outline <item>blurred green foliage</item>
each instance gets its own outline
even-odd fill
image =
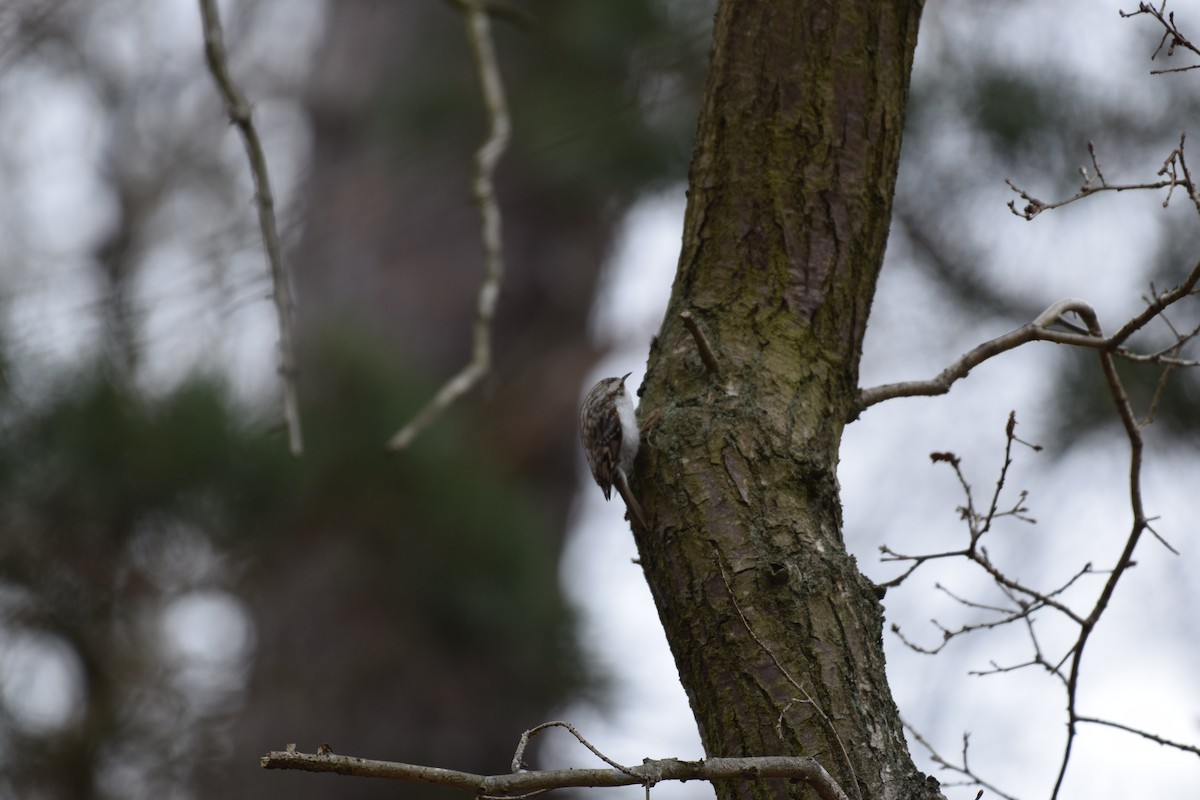
[[[31,731],[10,713],[0,713],[0,735],[11,755],[0,760],[2,782],[22,795],[32,787],[59,786],[49,796],[82,796],[96,790],[108,762],[96,747],[63,748],[67,740],[105,741],[107,750],[153,746],[155,736],[171,734],[202,749],[215,735],[235,736],[245,713],[268,718],[284,714],[276,704],[302,702],[321,727],[323,696],[355,696],[378,717],[403,712],[430,688],[406,681],[414,653],[441,662],[442,678],[464,697],[495,692],[507,698],[500,713],[511,714],[514,707],[550,709],[587,682],[572,634],[572,617],[558,591],[556,535],[527,491],[463,439],[461,413],[444,421],[402,458],[385,456],[382,445],[392,427],[422,399],[428,387],[416,384],[367,341],[343,331],[311,349],[306,365],[321,380],[308,387],[304,412],[310,446],[302,459],[289,458],[279,430],[272,430],[216,378],[196,376],[160,395],[116,383],[101,365],[62,375],[35,399],[5,395],[0,437],[0,631],[51,633],[73,648],[84,668],[79,691],[85,707],[58,729]],[[194,591],[217,589],[243,599],[261,642],[321,636],[326,649],[305,659],[261,653],[251,674],[227,677],[239,686],[233,701],[214,706],[198,704],[172,672],[188,668],[169,659],[161,618],[170,601]],[[182,527],[203,539],[211,557],[166,577],[147,568],[139,553],[162,551]],[[171,786],[165,772],[200,762],[195,751],[171,758],[126,761],[145,785]],[[177,708],[175,722],[164,727],[149,719],[167,708]],[[322,688],[332,669],[344,685]],[[451,712],[447,725],[466,725]],[[302,609],[293,603],[310,590]]]
[[[515,135],[502,171],[519,176],[520,184],[550,187],[560,201],[613,196],[627,200],[657,182],[680,179],[686,173],[706,60],[713,2],[679,4],[636,0],[590,3],[539,0],[525,4],[519,17],[498,16],[492,23]],[[391,143],[398,160],[424,160],[453,148],[459,160],[477,146],[484,116],[473,63],[464,40],[461,16],[448,6],[439,14],[425,14],[420,36],[408,43],[403,56],[406,64],[443,64],[443,68],[404,72],[404,80],[390,81],[367,108],[368,124]],[[453,54],[458,62],[445,65],[446,54]]]

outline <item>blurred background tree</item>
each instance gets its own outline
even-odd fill
[[[0,8],[0,272],[4,299],[0,472],[0,797],[381,796],[395,787],[258,771],[257,754],[285,743],[483,771],[504,769],[520,730],[605,683],[582,657],[556,569],[578,475],[575,414],[585,375],[600,354],[587,330],[598,281],[625,212],[639,196],[684,180],[714,4],[673,0],[537,0],[497,4],[495,30],[516,130],[498,179],[508,268],[497,324],[495,376],[399,460],[384,457],[381,444],[467,356],[470,313],[482,263],[468,170],[484,121],[460,19],[452,2],[244,0],[222,4],[233,70],[254,102],[280,204],[299,306],[306,456],[292,462],[277,428],[269,292],[242,152],[201,63],[199,17],[191,2],[15,0]],[[1129,171],[1160,163],[1198,101],[1180,82],[1102,84],[1061,9],[1059,48],[1024,49],[1037,3],[930,4],[924,19],[892,234],[890,271],[936,299],[950,351],[977,340],[980,326],[1017,326],[1046,304],[997,243],[1005,229],[979,207],[1004,195],[999,176],[1049,175],[1047,194],[1071,190],[1087,139],[1095,138],[1105,165]],[[1150,272],[1119,276],[1135,297],[1149,278],[1177,276],[1196,240],[1182,214],[1157,215]],[[1092,376],[1061,361],[1058,453],[1109,417],[1087,413]],[[1163,412],[1194,437],[1195,377],[1178,376]],[[1139,29],[1124,43],[1141,67],[1158,33]]]
[[[590,304],[615,225],[641,188],[681,176],[688,155],[695,83],[702,70],[703,16],[635,0],[608,4],[532,2],[497,22],[519,132],[500,181],[510,271],[497,328],[498,379],[400,458],[384,457],[384,440],[466,356],[468,322],[482,261],[467,169],[483,120],[460,18],[450,3],[353,3],[228,3],[225,23],[235,73],[247,82],[281,196],[301,316],[306,454],[294,463],[283,454],[260,377],[247,382],[225,336],[250,336],[271,347],[242,311],[267,291],[237,144],[221,128],[221,107],[201,66],[197,12],[145,2],[13,4],[3,11],[5,90],[32,103],[43,83],[63,93],[91,134],[77,173],[56,176],[64,192],[92,191],[67,244],[58,226],[21,231],[46,184],[17,145],[8,150],[9,311],[12,336],[5,403],[0,625],[5,633],[0,795],[78,798],[196,795],[378,796],[391,787],[261,773],[256,755],[291,740],[384,757],[394,753],[486,772],[506,765],[521,729],[602,682],[581,659],[556,568],[575,482],[575,408],[580,382],[597,353],[586,337]],[[29,353],[49,326],[20,312],[40,301],[62,316],[61,367],[47,368]],[[8,115],[5,123],[37,150],[69,135],[48,111],[44,123]],[[84,289],[43,285],[45,263]]]

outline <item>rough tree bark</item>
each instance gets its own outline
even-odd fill
[[[922,3],[918,0],[723,0],[716,15],[712,59],[693,161],[682,251],[668,312],[650,358],[640,411],[644,437],[634,485],[650,517],[649,531],[637,533],[641,560],[709,756],[800,755],[816,757],[853,798],[939,797],[937,785],[913,766],[883,668],[882,609],[876,592],[844,548],[836,471],[840,439],[856,390],[861,346],[889,226],[908,86]],[[806,786],[767,781],[717,786],[720,797],[811,797]],[[707,334],[720,370],[714,374],[679,316],[688,310]]]

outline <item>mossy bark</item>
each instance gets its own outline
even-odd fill
[[[912,765],[884,671],[881,607],[873,587],[844,549],[836,468],[842,431],[855,393],[862,342],[889,226],[908,84],[921,9],[921,0],[724,0],[717,13],[710,75],[698,129],[681,257],[669,309],[652,351],[640,409],[643,439],[634,485],[650,518],[650,530],[637,536],[642,562],[709,756],[802,755],[817,757],[852,798],[932,798],[939,793]],[[811,797],[806,786],[746,781],[718,787],[720,797]],[[689,310],[706,332],[721,371],[709,372],[678,314]]]

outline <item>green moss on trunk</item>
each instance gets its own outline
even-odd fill
[[[651,531],[638,539],[642,561],[709,756],[804,755],[817,757],[853,798],[937,796],[911,762],[884,672],[881,607],[843,545],[836,468],[842,429],[855,391],[863,335],[887,238],[908,83],[921,8],[920,0],[860,0],[839,3],[727,0],[717,13],[712,61],[693,160],[683,248],[669,309],[651,358],[641,408],[644,437],[635,486],[651,519]],[[722,367],[719,378],[708,374],[678,314],[689,309],[704,326]],[[717,787],[722,797],[807,796],[807,787],[747,782]]]

